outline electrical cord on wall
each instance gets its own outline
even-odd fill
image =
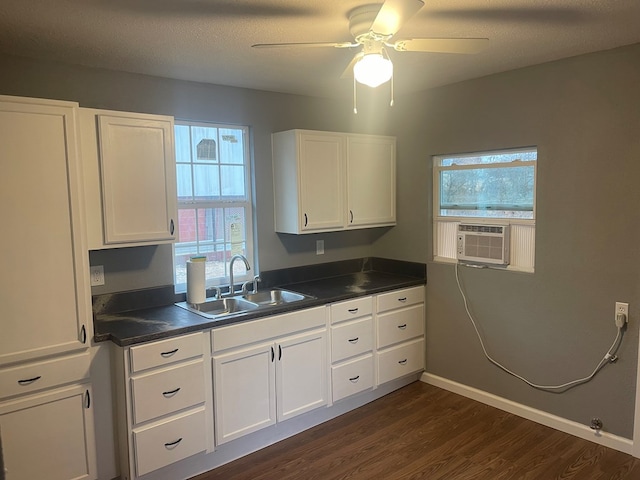
[[[534,383],[509,369],[493,358],[488,352],[485,345],[476,323],[470,311],[467,298],[460,283],[459,272],[459,262],[455,267],[455,275],[458,288],[463,300],[466,313],[473,326],[483,351],[484,355],[490,362],[504,371],[522,381],[532,387],[537,389],[550,391],[556,393],[561,393],[576,386],[589,382],[604,366],[608,361],[612,362],[616,360],[615,352],[619,346],[623,335],[622,327],[617,327],[617,334],[613,343],[604,356],[597,365],[591,374],[585,377],[561,384],[557,385],[542,385]]]

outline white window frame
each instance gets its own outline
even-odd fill
[[[222,198],[218,200],[198,200],[180,201],[178,196],[177,203],[178,210],[199,208],[203,209],[230,208],[244,208],[245,214],[245,255],[251,267],[250,271],[244,271],[245,267],[242,261],[234,263],[234,283],[237,284],[251,279],[258,274],[257,256],[255,252],[254,223],[254,213],[252,195],[252,172],[250,142],[250,130],[248,126],[224,124],[209,122],[196,122],[175,120],[175,126],[190,126],[221,129],[233,129],[242,131],[243,137],[245,198],[241,200],[235,200],[227,198]],[[230,279],[229,274],[229,262],[225,260],[225,277],[206,278],[206,287],[228,285]],[[173,245],[172,259],[173,263],[174,285],[176,293],[182,293],[186,291],[186,283],[178,283],[176,272],[176,246],[182,242],[176,241]],[[179,161],[176,155],[176,168]]]
[[[442,166],[442,160],[453,157],[457,158],[492,155],[511,154],[522,152],[537,151],[537,147],[527,147],[523,148],[476,152],[465,154],[433,155],[433,261],[444,263],[456,263],[456,242],[459,223],[466,223],[510,226],[510,243],[511,261],[505,269],[533,273],[535,264],[535,243],[537,172],[537,160],[521,160],[497,163],[466,165]],[[445,216],[440,214],[440,184],[441,172],[445,170],[454,170],[521,167],[530,165],[534,166],[534,183],[533,218],[528,219],[505,217]],[[488,268],[504,268],[487,265]]]

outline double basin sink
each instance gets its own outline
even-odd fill
[[[245,313],[250,311],[288,304],[314,298],[314,297],[283,289],[272,289],[267,290],[226,297],[218,299],[214,299],[198,304],[192,304],[185,302],[176,303],[176,305],[206,318],[213,319],[220,318],[228,315]]]

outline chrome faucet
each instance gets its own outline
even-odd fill
[[[228,295],[230,296],[235,294],[234,288],[234,278],[233,267],[236,260],[239,259],[243,260],[247,271],[249,271],[251,268],[249,263],[245,256],[240,254],[235,254],[237,255],[233,255],[230,261],[229,270],[230,283],[229,284],[229,291]]]

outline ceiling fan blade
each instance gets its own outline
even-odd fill
[[[424,5],[423,0],[386,0],[382,6],[370,28],[374,33],[385,36],[392,36],[401,28],[403,24],[417,13]]]
[[[254,48],[271,48],[294,47],[311,48],[322,47],[349,48],[358,46],[358,44],[349,42],[343,42],[339,43],[333,42],[303,42],[301,43],[281,43],[259,44],[255,44],[251,46]]]
[[[467,54],[473,54],[478,53],[488,47],[489,39],[485,38],[420,38],[418,39],[410,39],[397,41],[391,45],[397,51],[423,52],[444,53]]]
[[[356,63],[364,56],[364,52],[360,52],[356,54],[348,65],[343,72],[340,78],[344,79],[345,78],[353,78],[354,74],[353,73],[353,69]]]

